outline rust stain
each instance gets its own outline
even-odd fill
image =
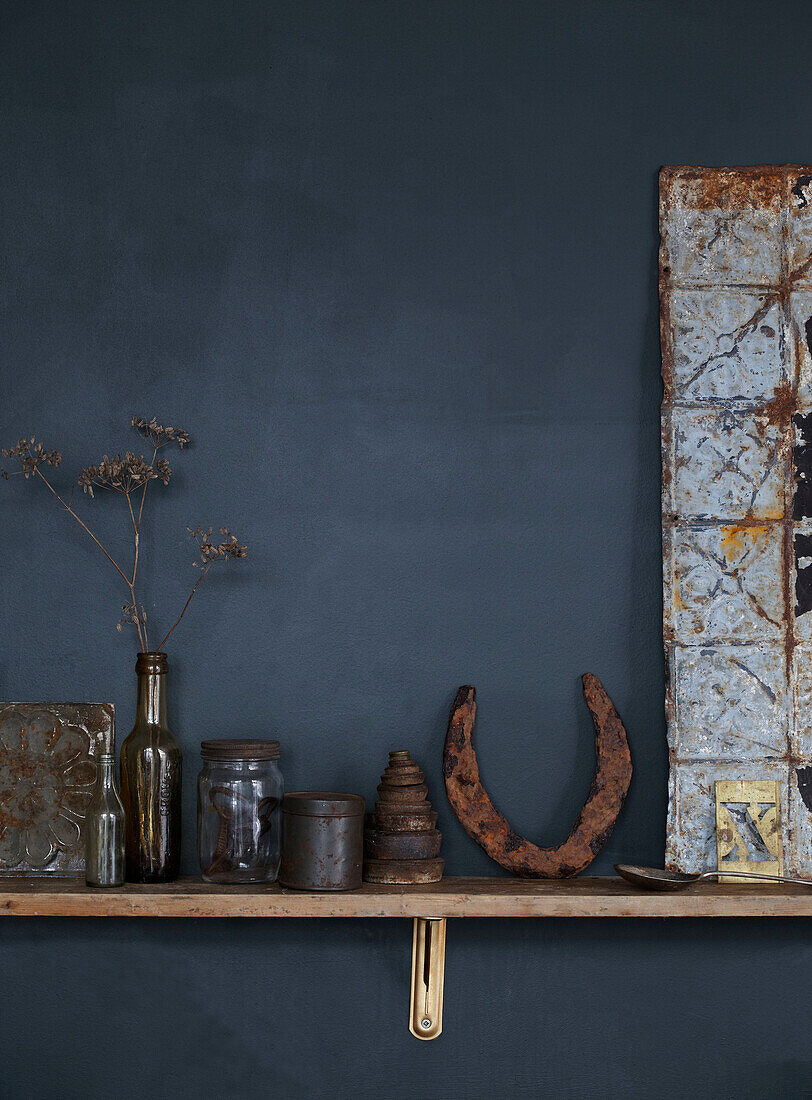
[[[796,410],[797,404],[797,398],[794,386],[788,381],[780,383],[774,390],[772,398],[761,408],[760,412],[770,425],[777,427],[785,427]]]
[[[734,525],[725,525],[721,527],[721,546],[728,564],[753,547],[758,539],[768,534],[771,529],[767,526],[763,525],[738,523]]]
[[[723,526],[722,533],[721,547],[727,560],[730,561],[744,550],[744,544],[742,540],[746,537],[748,529],[740,526]]]
[[[787,168],[772,166],[761,166],[750,169],[712,169],[704,168],[672,170],[671,179],[680,186],[680,200],[688,207],[697,210],[717,210],[730,211],[748,207],[778,208],[783,199]]]
[[[794,384],[797,389],[800,383],[801,365],[807,352],[812,350],[808,348],[808,344],[803,341],[797,324],[793,322],[793,344],[795,353],[794,358]]]
[[[621,720],[602,684],[594,675],[587,673],[582,677],[584,697],[593,719],[596,737],[596,771],[587,800],[567,840],[557,847],[541,848],[516,833],[502,814],[497,810],[483,786],[472,741],[476,709],[475,688],[466,685],[459,689],[450,716],[444,751],[443,769],[449,801],[466,832],[501,866],[521,877],[538,878],[567,878],[579,873],[589,865],[608,839],[623,805],[632,777],[632,762],[626,733]]]
[[[685,611],[689,610],[688,605],[686,605],[681,596],[679,582],[677,578],[675,578],[673,587],[674,591],[674,599],[675,607],[680,611]]]

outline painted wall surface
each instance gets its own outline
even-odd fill
[[[478,755],[488,787],[517,830],[550,845],[565,837],[592,779],[592,727],[578,690],[581,671],[599,674],[626,720],[637,770],[620,825],[592,869],[606,873],[615,860],[662,861],[666,796],[661,635],[656,169],[661,165],[808,161],[807,5],[704,2],[414,3],[5,2],[0,7],[0,201],[2,240],[0,439],[34,431],[63,452],[62,484],[85,463],[132,444],[129,417],[152,414],[190,430],[196,446],[177,457],[175,482],[154,496],[145,542],[149,618],[164,623],[194,578],[186,525],[227,523],[251,546],[248,567],[210,578],[171,647],[171,722],[186,752],[186,870],[193,871],[194,776],[201,737],[277,735],[289,787],[330,785],[372,796],[389,748],[408,747],[427,769],[452,874],[497,871],[453,819],[438,771],[448,710],[459,683],[478,686]],[[382,1098],[797,1096],[809,1093],[809,922],[458,922],[450,924],[444,1036],[422,1045],[407,1033],[409,922],[7,921],[0,923],[2,985],[0,1091],[5,1098],[211,1097]],[[114,632],[125,594],[93,546],[33,483],[0,484],[0,697],[114,701],[122,738],[134,705],[134,640]],[[118,546],[127,530],[116,499],[81,501]]]

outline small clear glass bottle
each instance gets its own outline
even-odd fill
[[[198,850],[203,881],[215,883],[245,883],[274,881],[278,873],[280,858],[280,804],[283,793],[283,779],[276,762],[280,754],[279,742],[268,740],[205,740],[201,745],[202,768],[198,781]]]
[[[99,758],[98,771],[96,786],[85,817],[85,873],[87,885],[99,887],[118,887],[125,883],[125,812],[116,787],[115,758],[114,754],[104,754]]]

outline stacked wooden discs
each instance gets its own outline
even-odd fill
[[[437,814],[432,809],[422,771],[412,759],[408,751],[389,752],[389,764],[383,773],[378,787],[379,799],[369,817],[365,835],[364,880],[372,883],[413,884],[437,882],[443,877],[444,860],[438,857],[442,836],[436,829]]]

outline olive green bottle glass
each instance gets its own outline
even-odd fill
[[[106,754],[99,757],[97,783],[85,817],[85,873],[87,885],[98,887],[115,887],[123,885],[125,880],[125,812],[116,788],[115,767],[115,755]]]
[[[128,881],[140,883],[162,883],[176,879],[179,872],[181,848],[181,796],[182,756],[180,748],[168,728],[166,720],[166,695],[167,661],[165,653],[138,653],[136,668],[138,683],[137,708],[134,727],[121,746],[121,787],[126,819],[126,876]]]

